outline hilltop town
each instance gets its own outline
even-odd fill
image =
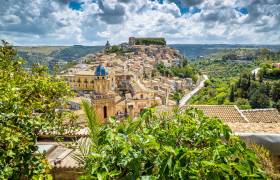
[[[148,159],[153,159],[159,155],[166,160],[170,159],[170,153],[184,151],[194,152],[195,158],[199,157],[198,162],[207,160],[212,161],[216,151],[220,154],[229,153],[225,157],[231,162],[232,156],[244,159],[243,163],[248,169],[252,167],[251,160],[255,165],[255,169],[263,166],[257,164],[256,158],[252,156],[250,147],[262,159],[258,146],[246,144],[242,141],[248,139],[266,147],[271,152],[271,160],[264,160],[277,170],[279,163],[279,143],[280,115],[277,109],[270,108],[270,102],[279,101],[279,87],[277,81],[279,74],[279,63],[275,63],[262,65],[252,70],[248,66],[249,74],[244,75],[234,72],[230,72],[234,67],[227,63],[232,60],[223,59],[219,61],[221,65],[216,68],[204,67],[211,66],[213,62],[198,62],[198,67],[190,63],[175,49],[168,47],[163,38],[136,38],[130,37],[128,42],[111,46],[108,41],[103,50],[94,54],[89,54],[82,58],[75,64],[53,75],[49,75],[46,68],[39,64],[34,64],[33,68],[29,70],[20,67],[21,59],[14,61],[16,53],[6,43],[1,50],[3,56],[1,65],[1,71],[4,75],[1,80],[4,117],[3,115],[4,135],[8,158],[21,153],[18,149],[25,145],[26,137],[31,139],[29,145],[41,153],[43,162],[52,168],[51,172],[55,179],[78,179],[86,170],[86,165],[99,167],[101,162],[110,164],[113,158],[117,160],[111,168],[115,168],[121,172],[126,172],[118,169],[124,158],[128,159],[126,163],[134,162],[135,158],[132,152],[136,152],[142,158],[139,164],[153,162]],[[231,88],[227,88],[226,79],[228,73],[235,73],[239,78]],[[24,134],[14,133],[14,127],[19,128],[19,122],[25,124],[20,126]],[[223,166],[232,169],[231,163],[223,162]],[[10,154],[10,148],[17,144],[14,153]],[[264,87],[265,83],[271,83],[271,88],[268,86],[264,89],[255,90]],[[192,157],[182,155],[186,162]],[[214,76],[217,72],[224,80]],[[240,105],[240,96],[245,103]],[[97,158],[90,153],[99,153]],[[251,103],[256,106],[248,106],[247,101]],[[259,177],[266,177],[266,174],[259,174]],[[203,70],[206,74],[200,74],[199,70]],[[276,103],[271,107],[278,107]],[[234,136],[239,135],[242,140]],[[227,149],[220,149],[221,145]],[[90,160],[89,164],[83,160]],[[162,167],[167,166],[164,161]],[[251,175],[251,170],[246,173]],[[263,94],[261,90],[267,90]],[[18,141],[21,137],[24,141]],[[191,104],[192,100],[197,103]],[[58,137],[61,141],[57,142]],[[221,163],[217,160],[216,164]]]
[[[116,46],[111,46],[109,42],[105,45],[105,49],[101,52],[94,54],[90,54],[81,59],[80,63],[66,70],[61,72],[60,77],[66,80],[72,89],[77,92],[77,96],[70,103],[75,110],[80,111],[79,106],[74,104],[79,104],[83,98],[88,98],[92,103],[101,121],[106,122],[107,118],[113,116],[119,119],[130,116],[131,117],[137,117],[144,109],[148,107],[165,105],[172,106],[176,105],[175,101],[170,99],[170,95],[176,91],[180,90],[185,93],[194,88],[195,84],[191,77],[184,78],[168,76],[162,76],[157,70],[156,66],[160,64],[168,68],[179,65],[182,61],[186,61],[179,51],[166,46],[164,38],[138,38],[130,37],[129,42]]]

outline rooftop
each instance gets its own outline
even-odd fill
[[[192,105],[189,107],[193,107],[203,111],[206,116],[213,117],[217,117],[225,121],[226,122],[247,122],[246,118],[244,116],[236,106],[232,105]]]
[[[280,134],[280,123],[250,123],[252,122],[247,123],[243,123],[235,122],[236,123],[227,122],[227,124],[232,130],[232,131],[240,133],[271,133]]]
[[[280,115],[277,109],[269,108],[271,109],[257,109],[243,110],[239,110],[237,106],[231,105],[192,105],[190,106],[198,109],[202,110],[205,115],[211,117],[217,117],[225,121],[225,123],[229,125],[234,132],[251,133],[275,133],[280,134]]]
[[[241,110],[241,111],[248,120],[249,122],[264,123],[280,123],[280,115],[277,109],[272,108],[270,109],[259,109]]]

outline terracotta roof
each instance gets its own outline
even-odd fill
[[[227,122],[227,123],[234,132],[247,133],[274,133],[279,134],[280,132],[280,123],[237,123]]]
[[[280,123],[280,115],[277,109],[276,109],[270,108],[272,109],[255,109],[245,110],[241,110],[242,114],[250,121],[248,122],[265,123]]]
[[[226,122],[248,122],[247,120],[237,107],[233,105],[191,105],[188,107],[193,107],[203,111],[203,112],[206,116],[213,117],[217,117],[225,121]]]

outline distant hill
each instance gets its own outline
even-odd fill
[[[53,62],[64,62],[66,63],[71,61],[76,60],[89,54],[95,53],[103,49],[103,46],[87,46],[76,45],[72,46],[15,46],[18,52],[19,56],[20,56],[26,60],[27,62],[26,66],[29,67],[34,63],[40,63],[45,65],[50,66],[54,64]]]
[[[26,67],[30,67],[34,63],[39,63],[44,64],[52,68],[53,64],[60,62],[60,64],[65,64],[65,63],[74,61],[89,54],[95,53],[103,49],[105,46],[89,46],[76,45],[72,46],[17,46],[15,47],[18,51],[19,56],[23,57],[27,62]],[[260,48],[266,48],[272,51],[280,51],[280,45],[243,45],[235,44],[237,45],[225,44],[171,44],[167,46],[180,50],[181,55],[182,54],[188,58],[191,59],[202,56],[206,56],[222,52],[226,52],[223,50],[236,49],[241,49],[245,48],[247,49],[256,50]]]
[[[170,44],[169,46],[179,50],[183,55],[190,59],[202,56],[207,56],[211,54],[215,54],[222,51],[229,49],[247,49],[256,50],[262,48],[266,48],[271,50],[272,51],[279,51],[280,49],[280,45],[254,45],[234,44]]]

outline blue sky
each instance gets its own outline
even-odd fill
[[[103,45],[108,39],[111,43],[115,44],[127,41],[129,36],[144,37],[165,37],[168,43],[189,44],[218,43],[237,44],[280,44],[280,0],[31,0],[0,0],[0,39],[4,39],[15,45],[71,45],[75,44],[92,45]]]

